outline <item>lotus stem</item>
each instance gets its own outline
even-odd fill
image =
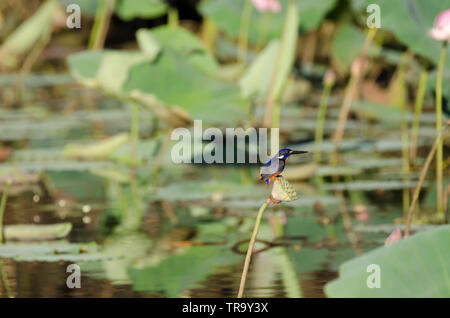
[[[263,19],[259,26],[258,39],[258,41],[256,45],[256,49],[257,51],[261,50],[264,45],[266,41],[267,34],[270,26],[272,14],[271,12],[265,12],[263,16]]]
[[[36,63],[42,52],[50,41],[51,39],[51,30],[49,29],[43,32],[41,37],[26,57],[18,73],[15,90],[16,90],[15,95],[16,93],[17,99],[23,98],[23,94],[22,85],[23,79],[27,73],[29,73],[35,63]]]
[[[278,128],[280,127],[281,111],[281,103],[279,99],[277,99],[274,103],[273,115],[272,128]]]
[[[339,206],[339,210],[342,218],[345,231],[354,251],[356,256],[362,255],[363,251],[358,245],[358,239],[354,230],[352,221],[346,205],[346,200],[344,194],[342,190],[336,190],[335,193],[338,198],[340,202]],[[337,177],[333,176],[333,182],[337,182]]]
[[[321,160],[322,145],[323,139],[324,122],[326,117],[326,113],[330,94],[335,81],[333,70],[329,69],[326,73],[323,80],[324,86],[319,106],[316,124],[315,136],[314,141],[314,152],[313,161],[315,164],[319,164]],[[315,180],[319,190],[319,193],[323,193],[323,176],[316,176]]]
[[[237,298],[242,298],[245,286],[248,271],[256,239],[259,229],[262,218],[263,213],[267,207],[270,202],[268,198],[260,208],[256,219],[253,231],[248,247],[244,264],[243,272],[242,273],[240,285]]]
[[[8,196],[9,190],[12,183],[12,177],[8,176],[6,181],[6,185],[4,190],[2,196],[0,204],[0,244],[4,243],[3,242],[3,222],[4,214],[6,207],[6,203]]]
[[[340,144],[343,138],[346,123],[347,119],[350,109],[353,98],[356,88],[359,76],[352,74],[346,88],[343,102],[341,106],[341,110],[339,115],[338,122],[333,138],[334,145],[334,149],[331,156],[330,165],[336,165],[338,161],[338,156]]]
[[[249,30],[252,11],[253,6],[252,5],[251,0],[245,0],[245,4],[242,12],[240,25],[240,29],[238,41],[238,62],[245,64],[246,62],[248,43],[248,36]]]
[[[139,136],[139,105],[137,102],[133,102],[132,111],[132,119],[130,135],[130,140],[131,144],[130,151],[130,164],[134,166],[137,164],[137,151]]]
[[[415,103],[415,108],[411,138],[410,159],[413,164],[416,158],[420,121],[426,89],[426,84],[428,75],[427,70],[425,65],[424,65],[421,72]]]
[[[202,24],[202,39],[206,46],[212,54],[213,53],[215,52],[215,42],[218,32],[218,30],[216,26],[212,20],[206,17]]]
[[[343,137],[346,123],[347,119],[356,90],[359,80],[363,75],[364,68],[365,64],[365,59],[368,51],[372,43],[378,29],[374,28],[368,31],[363,47],[360,54],[358,58],[353,62],[352,67],[350,79],[347,85],[344,98],[339,116],[338,123],[333,138],[334,145],[334,149],[331,157],[330,164],[334,165],[337,164],[338,160],[339,147]]]
[[[446,127],[445,125],[438,133],[436,137],[435,141],[428,155],[424,165],[421,172],[418,183],[414,191],[413,198],[408,212],[405,233],[405,237],[408,237],[410,233],[410,226],[415,208],[420,192],[422,185],[434,155],[437,149],[439,144],[442,140],[443,129],[444,131]]]
[[[275,91],[275,83],[279,67],[281,53],[279,52],[275,63],[275,67],[273,77],[272,77],[267,97],[265,107],[266,107],[264,116],[263,121],[263,126],[267,128],[279,128],[280,111],[279,109],[278,115],[278,125],[276,120],[274,114],[277,111],[273,109],[275,104],[276,100],[274,96],[275,94],[274,89]],[[281,108],[279,107],[274,107],[277,108]],[[281,51],[281,45],[280,48]]]
[[[313,64],[316,51],[317,43],[317,32],[315,31],[310,31],[306,36],[304,47],[305,47],[304,52],[302,58],[302,65],[304,65],[310,68]]]
[[[179,23],[179,16],[178,12],[176,8],[169,8],[168,13],[168,25],[172,27],[178,27]]]
[[[313,159],[315,163],[319,163],[321,159],[322,146],[323,136],[324,124],[328,103],[329,98],[334,82],[330,81],[331,82],[325,82],[324,90],[323,90],[319,106],[316,125],[315,136],[315,149]]]
[[[364,194],[362,191],[354,190],[348,190],[348,193],[350,200],[353,205],[362,204],[366,204],[366,200],[365,199]],[[349,175],[344,177],[345,182],[349,184],[353,182],[354,181],[352,176]]]
[[[398,73],[399,100],[401,111],[401,129],[402,151],[402,171],[404,175],[403,180],[407,181],[410,170],[409,158],[408,125],[406,115],[406,108],[407,104],[405,80],[405,66],[407,61],[409,57],[409,53],[405,53],[402,58],[401,62],[399,66]],[[405,216],[408,212],[408,208],[410,204],[410,190],[405,188],[402,192],[403,213]]]
[[[286,46],[285,43],[290,39],[287,39],[288,27],[287,20],[285,22],[283,29],[283,33],[281,37],[281,41],[277,55],[270,85],[266,101],[266,107],[265,114],[263,120],[263,126],[269,128],[279,128],[280,124],[281,103],[280,98],[283,91],[283,87],[276,89],[280,68],[282,58],[285,52],[284,51]],[[290,10],[296,10],[296,2],[293,0],[289,0],[289,2],[286,14],[286,20],[289,18],[289,14]]]
[[[436,130],[439,132],[442,126],[442,92],[443,72],[445,60],[446,51],[447,47],[447,42],[444,42],[440,55],[436,84]],[[436,164],[436,180],[437,202],[437,214],[443,214],[443,142],[441,138],[437,143]]]
[[[132,178],[131,181],[131,190],[134,209],[131,209],[132,213],[133,213],[132,216],[127,220],[131,222],[126,225],[130,225],[129,229],[135,230],[139,229],[142,223],[142,199],[141,192],[139,188],[138,181],[136,178]]]
[[[164,155],[165,155],[170,145],[171,141],[171,137],[173,130],[174,129],[170,129],[170,130],[167,134],[156,156],[156,158],[154,162],[153,175],[152,179],[153,179],[156,185],[158,182],[158,175],[161,169],[162,164],[164,159]]]
[[[12,298],[14,297],[12,293],[11,289],[8,283],[6,272],[5,272],[3,263],[0,259],[0,272],[1,280],[3,284],[6,294],[8,298]]]
[[[45,30],[41,37],[27,56],[24,61],[18,73],[19,74],[18,78],[18,82],[22,82],[23,77],[30,71],[40,56],[42,52],[50,41],[51,39],[51,31],[52,30],[49,29]]]
[[[90,35],[88,47],[89,49],[100,50],[104,47],[104,45],[109,27],[111,17],[115,4],[115,0],[103,0],[98,3],[96,14],[92,31]]]

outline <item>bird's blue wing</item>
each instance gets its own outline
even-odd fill
[[[272,158],[268,160],[264,165],[264,167],[269,166],[270,166],[273,161],[275,158]]]

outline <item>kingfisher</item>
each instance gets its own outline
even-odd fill
[[[283,171],[285,167],[287,161],[290,155],[297,154],[304,154],[308,151],[298,151],[287,148],[283,148],[278,152],[276,156],[272,157],[262,168],[261,166],[260,175],[260,179],[267,184],[269,184],[271,180],[278,179],[278,177]]]

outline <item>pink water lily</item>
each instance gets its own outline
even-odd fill
[[[281,3],[277,0],[252,0],[252,2],[254,6],[258,11],[263,12],[270,12],[277,13],[281,11]]]
[[[450,42],[450,9],[447,9],[439,14],[435,19],[433,28],[430,30],[430,34],[433,39],[439,41],[446,41]]]
[[[402,239],[402,234],[400,228],[397,227],[396,229],[392,231],[392,232],[386,240],[385,243],[386,247],[388,245],[390,245]]]

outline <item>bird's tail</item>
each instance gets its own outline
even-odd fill
[[[266,184],[269,184],[270,180],[270,178],[266,175],[261,175],[260,178],[260,180],[264,181]]]

